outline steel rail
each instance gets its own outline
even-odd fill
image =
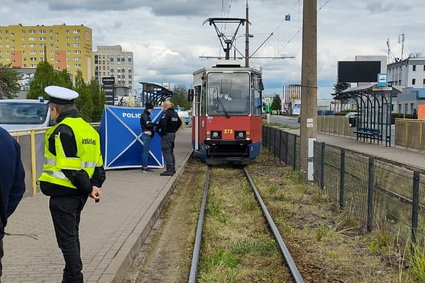
[[[300,283],[304,282],[300,273],[292,257],[281,236],[270,214],[267,209],[267,208],[262,199],[254,182],[247,169],[244,166],[243,170],[249,182],[259,204],[262,209],[264,215],[267,220],[269,226],[279,246],[280,250],[293,277],[296,283]]]
[[[209,186],[209,182],[211,170],[211,166],[208,166],[208,171],[207,169],[205,180],[203,194],[201,203],[200,212],[198,218],[194,246],[191,266],[189,278],[188,283],[195,283],[197,280],[197,275],[199,259],[200,249],[202,237],[203,222],[204,222],[206,204]]]

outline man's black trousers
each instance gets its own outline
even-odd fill
[[[53,222],[58,245],[63,254],[65,265],[63,276],[63,283],[83,283],[82,264],[80,253],[79,230],[79,225],[81,212],[87,200],[87,196],[62,196],[60,197],[51,197],[50,200],[49,206]]]

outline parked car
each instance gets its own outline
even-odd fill
[[[41,98],[42,99],[37,100],[31,99],[10,99],[0,100],[0,126],[8,131],[13,130],[41,128],[49,127],[51,125],[50,118],[50,109],[48,106],[48,101]]]

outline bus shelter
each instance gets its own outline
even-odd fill
[[[392,96],[396,97],[400,90],[394,87],[378,87],[377,84],[368,84],[368,85],[351,88],[345,90],[339,93],[336,99],[342,100],[346,100],[350,99],[354,100],[357,106],[357,114],[350,123],[351,125],[356,127],[354,132],[358,140],[365,142],[375,142],[379,144],[385,143],[385,146],[391,146],[391,127],[392,105]]]

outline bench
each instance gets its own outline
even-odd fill
[[[353,132],[361,136],[365,137],[376,138],[380,136],[380,130],[378,129],[362,128],[358,128],[358,130]]]

